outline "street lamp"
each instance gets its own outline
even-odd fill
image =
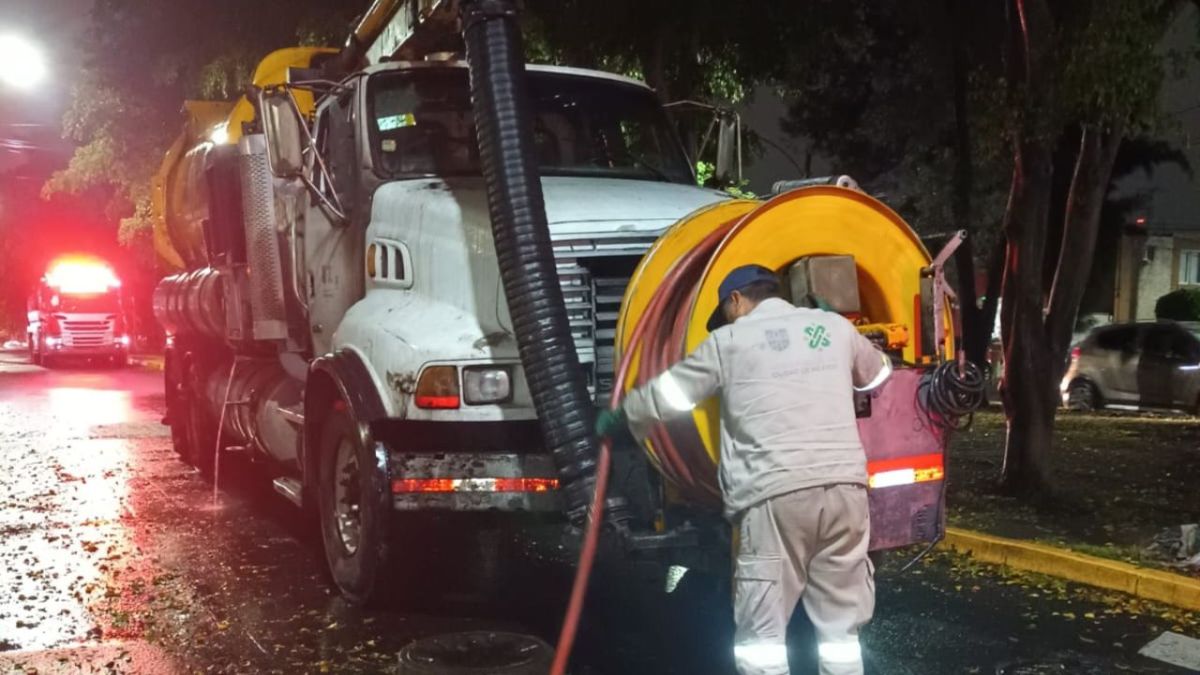
[[[33,43],[15,34],[0,35],[0,81],[15,88],[28,89],[38,85],[47,75],[47,66],[41,50]]]

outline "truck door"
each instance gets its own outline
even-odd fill
[[[315,134],[318,150],[331,173],[328,180],[318,171],[314,177],[316,189],[330,199],[336,194],[353,222],[342,222],[324,206],[317,196],[310,197],[303,229],[309,324],[314,354],[318,355],[330,352],[333,334],[348,308],[363,296],[363,228],[357,224],[355,204],[358,198],[360,180],[355,129],[358,87],[353,87],[350,91],[327,99],[318,110]]]

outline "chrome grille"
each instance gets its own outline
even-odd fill
[[[595,375],[596,385],[594,393],[600,402],[606,402],[608,395],[612,390],[615,371],[615,342],[621,302],[629,282],[627,277],[597,277],[593,279],[595,315],[594,313],[595,329],[594,336],[596,355]]]
[[[613,388],[616,332],[621,303],[629,281],[628,276],[595,276],[588,268],[603,269],[611,266],[604,264],[618,259],[629,268],[649,247],[656,238],[639,234],[599,240],[572,239],[554,241],[558,272],[577,353],[585,372],[589,391],[599,405],[605,404]]]
[[[78,320],[74,321],[67,321],[61,322],[64,330],[81,332],[96,331],[104,331],[108,329],[109,322],[105,320]]]
[[[66,346],[86,348],[97,347],[104,347],[112,342],[113,320],[99,319],[101,320],[61,320],[62,337]]]
[[[557,266],[560,284],[562,289],[571,332],[577,355],[587,374],[589,392],[595,394],[596,349],[593,292],[590,272],[585,268],[573,262],[560,262]]]

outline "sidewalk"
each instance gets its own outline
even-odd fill
[[[996,488],[1003,456],[1004,420],[1000,413],[985,411],[978,414],[973,428],[958,435],[952,442],[949,457],[947,500],[950,530],[946,545],[987,560],[1200,610],[1200,575],[1167,568],[1163,561],[1147,559],[1142,552],[1161,531],[1200,521],[1200,501],[1195,498],[1196,485],[1200,485],[1200,420],[1190,416],[1171,415],[1145,416],[1059,413],[1053,461],[1058,490],[1049,504],[1035,507],[999,493]]]

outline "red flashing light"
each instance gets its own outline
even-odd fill
[[[1135,224],[1139,226],[1145,226],[1147,222],[1147,218],[1144,216],[1138,216],[1134,221]]]
[[[71,294],[99,294],[120,287],[120,281],[108,265],[96,260],[81,258],[65,258],[54,262],[45,276],[46,284],[62,293]]]
[[[1077,346],[1072,348],[1070,353],[1070,357],[1074,362],[1080,358],[1082,352],[1080,347]]]
[[[393,494],[429,493],[512,492],[526,492],[539,493],[557,490],[559,486],[559,479],[545,478],[431,478],[427,479],[393,479],[391,486]]]

